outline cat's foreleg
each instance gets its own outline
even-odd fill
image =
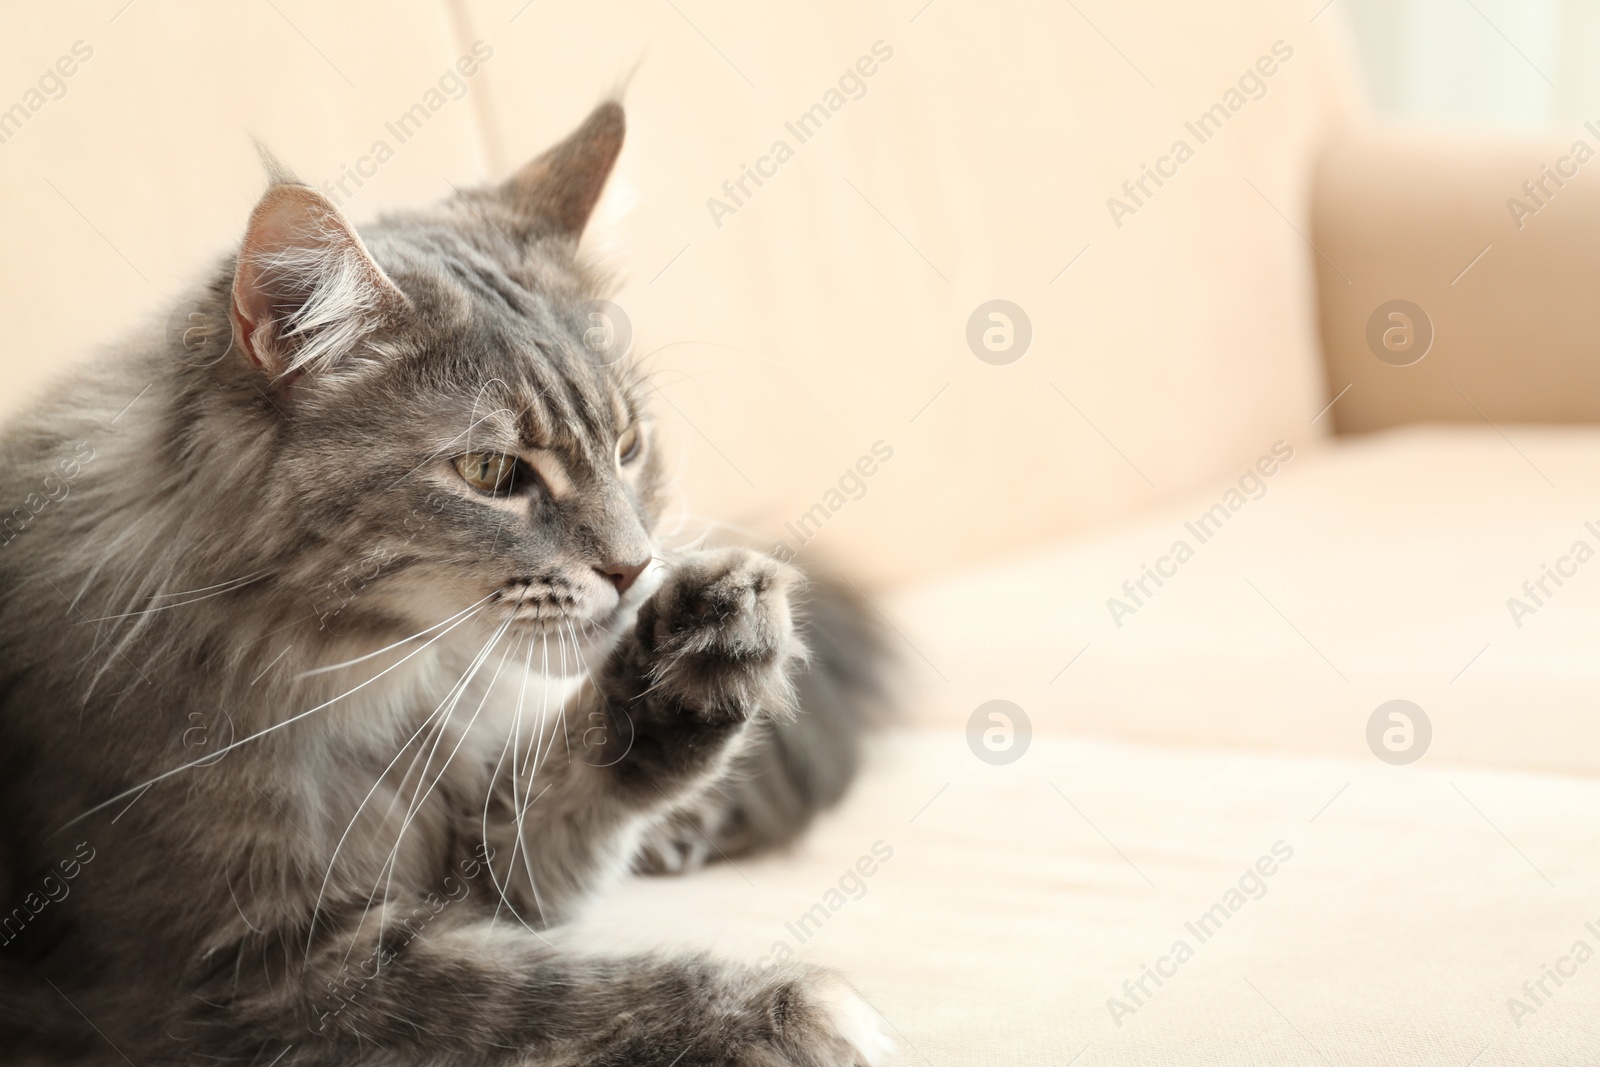
[[[794,967],[759,970],[696,956],[593,956],[551,946],[514,924],[472,916],[470,903],[446,904],[436,920],[426,920],[426,906],[407,907],[397,898],[350,940],[333,934],[305,960],[257,974],[253,966],[222,977],[181,1006],[182,1020],[168,1031],[184,1040],[160,1049],[164,1059],[189,1063],[267,1063],[283,1067],[418,1067],[446,1062],[512,1067],[606,1063],[654,1067],[849,1067],[879,1063],[888,1048],[875,1014],[844,980],[825,972]]]
[[[675,559],[662,585],[641,607],[634,625],[565,711],[565,737],[530,783],[500,782],[491,801],[499,811],[488,836],[494,875],[526,918],[546,926],[562,919],[609,877],[626,871],[641,832],[710,785],[752,736],[752,722],[793,715],[796,701],[792,675],[806,651],[797,633],[791,600],[801,579],[799,571],[747,549],[729,548],[691,552]]]

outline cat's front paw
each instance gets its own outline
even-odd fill
[[[852,1067],[874,1067],[885,1062],[895,1047],[876,1010],[841,977],[824,972],[814,982],[810,992],[815,1009],[823,1022],[820,1027],[826,1034],[829,1052],[840,1064]],[[825,1058],[821,1062],[834,1062]]]
[[[646,692],[707,723],[743,722],[757,714],[790,715],[797,706],[789,668],[805,651],[796,633],[791,598],[804,580],[797,570],[760,553],[740,548],[724,548],[687,554],[674,562],[662,585],[640,609],[635,632],[636,647],[647,662],[641,664],[648,683]]]
[[[687,553],[673,560],[662,583],[640,608],[633,629],[609,659],[597,685],[607,728],[584,733],[585,762],[612,768],[619,781],[634,786],[652,802],[680,800],[684,790],[714,774],[734,752],[758,716],[785,717],[798,707],[790,668],[806,654],[796,630],[791,597],[803,580],[798,570],[745,548],[727,548]]]
[[[755,1065],[782,1064],[797,1067],[879,1067],[895,1049],[877,1012],[839,975],[824,971],[811,971],[798,978],[765,989],[756,1008],[759,1020],[750,1034],[744,1036],[747,1046],[720,1062]]]
[[[671,996],[659,996],[637,1002],[616,1016],[609,1031],[593,1035],[558,1062],[633,1064],[639,1067],[879,1067],[895,1049],[880,1016],[840,975],[794,965],[773,972],[739,971],[717,973],[696,962],[679,971]]]

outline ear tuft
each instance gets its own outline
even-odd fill
[[[338,363],[391,314],[406,305],[408,301],[373,259],[358,235],[333,204],[315,190],[295,182],[275,160],[263,159],[276,180],[253,211],[238,259],[233,286],[232,313],[235,331],[249,357],[275,381],[289,381],[304,372],[326,370]]]
[[[268,178],[270,185],[306,185],[272,151],[269,146],[260,140],[252,137],[252,141],[262,167]]]
[[[500,195],[523,220],[530,235],[553,235],[577,241],[592,214],[623,145],[626,124],[623,106],[613,99],[600,104],[572,134],[518,171],[500,188]]]

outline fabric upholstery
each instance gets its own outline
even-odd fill
[[[1321,331],[1329,398],[1345,392],[1328,417],[1339,432],[1366,432],[1422,421],[1448,421],[1478,425],[1526,422],[1593,422],[1600,414],[1600,369],[1592,336],[1594,280],[1600,273],[1600,183],[1594,182],[1600,152],[1600,124],[1572,122],[1568,128],[1519,138],[1353,127],[1328,144],[1316,173],[1313,216]],[[1422,309],[1433,337],[1431,349],[1418,362],[1397,366],[1375,359],[1367,324],[1380,306],[1401,298]]]
[[[960,725],[985,699],[1006,698],[1022,706],[1039,732],[1182,744],[1369,756],[1363,731],[1368,716],[1384,701],[1404,698],[1421,706],[1434,721],[1430,759],[1576,774],[1600,773],[1600,729],[1588,706],[1600,678],[1593,655],[1600,615],[1600,564],[1577,562],[1579,540],[1600,553],[1600,435],[1591,428],[1509,427],[1505,438],[1488,427],[1438,427],[1303,446],[1224,520],[1201,521],[1239,482],[1223,479],[1168,508],[1040,552],[911,588],[880,600],[910,643],[901,645],[914,698],[906,713],[919,725]],[[1136,601],[1122,587],[1171,555],[1178,540],[1192,545],[1193,559],[1163,566],[1175,574]],[[1112,611],[1112,598],[1134,609]]]
[[[1322,405],[1310,266],[1304,242],[1314,150],[1348,102],[1343,69],[1318,20],[1261,0],[1198,9],[1170,0],[1118,5],[836,3],[782,10],[633,1],[559,5],[409,2],[383,8],[286,2],[242,9],[108,3],[25,13],[0,46],[4,69],[33,76],[82,39],[95,54],[0,150],[6,290],[15,308],[0,323],[6,407],[59,367],[148,319],[237,239],[261,180],[252,134],[313,184],[333,183],[354,220],[506,173],[570,129],[599,98],[625,84],[630,136],[590,241],[615,269],[638,351],[656,375],[665,434],[681,465],[688,511],[797,543],[784,527],[813,512],[810,553],[844,559],[882,583],[1045,541],[1214,478],[1302,424]],[[980,303],[999,298],[1025,309],[1033,341],[1017,363],[991,366],[967,347],[968,320]],[[479,41],[494,54],[403,143],[396,126]],[[844,476],[879,440],[895,457],[860,490]],[[775,172],[763,185],[725,192],[747,166]],[[1186,128],[1215,106],[1204,143]],[[1176,172],[1160,186],[1142,175],[1145,165]],[[1168,158],[1181,138],[1194,152],[1181,166]],[[763,163],[782,139],[794,156]],[[1111,197],[1136,210],[1113,220]],[[713,217],[712,197],[737,210]]]
[[[1386,766],[1375,760],[1162,747],[1045,736],[1013,765],[992,768],[973,758],[957,728],[925,728],[889,736],[857,792],[789,854],[676,879],[639,879],[621,887],[563,940],[626,949],[689,945],[753,961],[788,943],[801,959],[842,969],[880,1012],[898,1043],[896,1067],[1040,1064],[1136,1067],[1203,1065],[1517,1067],[1587,1064],[1600,1044],[1600,958],[1574,959],[1576,942],[1600,953],[1595,855],[1600,788],[1594,780],[1436,765]],[[859,889],[844,875],[880,841],[894,852]],[[1294,853],[1263,879],[1240,881],[1280,842]],[[1147,978],[1141,1004],[1122,989],[1148,967],[1170,973],[1160,987]],[[802,926],[799,920],[831,900],[840,906]],[[1177,964],[1173,946],[1181,939],[1193,956]],[[1136,1009],[1113,1016],[1111,997]]]

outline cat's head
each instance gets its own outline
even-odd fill
[[[260,539],[259,562],[280,590],[299,598],[335,631],[417,629],[470,610],[475,623],[574,632],[614,622],[643,592],[633,584],[651,561],[664,488],[640,385],[597,303],[598,284],[577,256],[578,241],[623,144],[622,108],[610,102],[595,110],[578,130],[499,186],[462,192],[434,207],[385,217],[358,232],[320,192],[279,173],[255,209],[227,285],[216,286],[228,316],[218,354],[202,360],[185,351],[197,417],[192,448],[226,449],[228,433],[252,435],[255,521],[283,527]]]

